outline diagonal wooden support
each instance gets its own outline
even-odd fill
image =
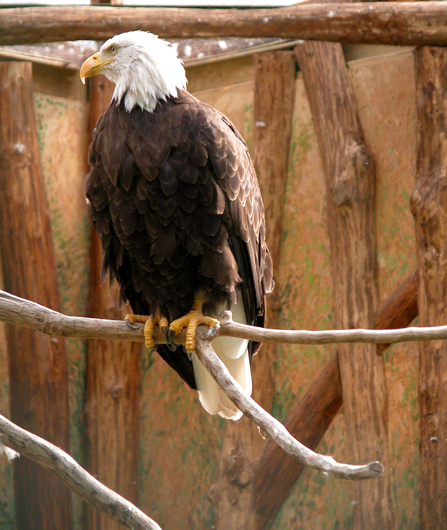
[[[355,98],[349,79],[341,45],[311,42],[299,44],[295,49],[303,76],[317,134],[325,175],[327,193],[328,227],[332,259],[336,328],[373,328],[379,298],[377,277],[376,232],[374,211],[375,195],[375,181],[374,162],[365,146]],[[348,441],[352,460],[361,462],[380,458],[388,472],[390,463],[387,399],[383,358],[375,354],[377,347],[370,345],[342,345],[338,349]],[[391,476],[389,472],[373,484],[354,485],[354,528],[363,530],[390,529],[394,527],[394,515],[391,485]]]
[[[315,450],[333,421],[343,403],[337,352],[326,364],[322,371],[286,419],[285,426],[291,434],[309,448]],[[254,510],[259,528],[269,528],[305,467],[288,457],[275,443],[270,441],[258,465],[254,480]],[[390,295],[380,303],[375,322],[375,329],[391,329],[408,326],[416,318],[418,310],[417,276],[415,271],[397,285]]]

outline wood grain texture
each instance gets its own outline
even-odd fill
[[[34,7],[3,9],[0,21],[0,45],[6,45],[86,39],[105,40],[118,33],[140,29],[150,31],[164,38],[271,37],[356,43],[402,45],[447,45],[447,6],[442,2],[401,2],[329,4],[303,4],[291,7],[271,9],[207,9],[96,7],[73,6],[55,7]]]
[[[255,90],[254,95],[254,128],[252,153],[265,208],[267,243],[271,252],[274,266],[280,262],[281,248],[281,238],[277,235],[282,233],[284,192],[288,166],[294,97],[295,66],[296,60],[292,52],[275,52],[255,56],[254,61]],[[216,529],[236,528],[259,528],[251,510],[253,492],[252,471],[263,451],[266,442],[245,418],[237,424],[227,423],[221,455],[219,481],[213,492],[213,498],[216,502]],[[275,345],[264,345],[252,362],[253,378],[253,398],[268,410],[271,406],[274,393],[274,373],[273,368],[277,351]],[[267,300],[267,322],[269,326],[276,326],[277,320],[278,301],[273,294]],[[280,282],[273,269],[276,285]]]
[[[315,125],[326,178],[329,238],[331,247],[336,323],[337,328],[373,328],[375,314],[379,298],[377,276],[376,233],[374,212],[375,196],[375,184],[374,163],[364,143],[354,94],[348,76],[342,49],[339,44],[316,43],[303,43],[296,47],[297,58],[303,75]],[[339,348],[340,371],[343,391],[343,400],[350,451],[354,461],[366,461],[372,458],[379,459],[389,470],[390,458],[388,424],[388,408],[383,359],[376,354],[376,347],[369,345],[360,346],[344,345]],[[388,473],[378,482],[354,486],[354,528],[394,528],[394,519],[390,474]]]
[[[139,413],[138,390],[140,370],[139,365],[140,344],[128,341],[90,340],[87,344],[86,387],[85,413],[87,428],[87,450],[89,471],[106,485],[132,502],[136,502],[138,497],[138,457]],[[91,271],[89,315],[96,318],[123,319],[128,310],[118,308],[119,293],[116,284],[111,290],[107,281],[100,285],[102,257],[101,242],[92,228],[90,256]],[[102,77],[90,79],[90,130],[92,130],[101,114],[105,111],[110,102],[114,87],[108,80]],[[87,511],[87,525],[90,530],[119,530],[120,526],[117,522],[112,522],[102,512],[89,507]]]
[[[417,148],[417,178],[411,204],[415,222],[418,263],[419,295],[419,317],[421,325],[445,322],[447,317],[446,299],[447,294],[447,144],[445,132],[447,116],[447,80],[445,74],[447,66],[447,49],[423,47],[416,51],[416,93],[418,143]],[[447,344],[441,340],[428,343],[421,343],[419,347],[420,362],[419,390],[421,479],[420,506],[421,528],[427,529],[444,528],[447,523],[447,505],[446,501],[447,481],[447,378]]]
[[[0,63],[0,114],[2,118],[0,128],[0,196],[1,224],[0,239],[5,288],[18,295],[31,299],[58,310],[60,306],[52,235],[38,147],[32,90],[32,67],[30,63],[12,63]],[[7,340],[9,356],[11,419],[68,451],[68,380],[64,339],[52,339],[30,330],[24,330],[9,326],[7,330]],[[15,461],[16,526],[19,530],[72,528],[70,492],[60,484],[59,480],[24,459]]]

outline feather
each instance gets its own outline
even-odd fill
[[[264,325],[265,294],[273,289],[272,262],[265,240],[264,210],[254,168],[244,141],[229,119],[212,107],[198,100],[186,91],[184,70],[175,53],[163,41],[143,32],[131,32],[110,39],[118,49],[116,59],[103,73],[116,82],[115,97],[95,128],[89,152],[90,173],[86,180],[85,190],[90,215],[103,246],[103,271],[119,282],[122,300],[128,300],[135,313],[153,314],[159,309],[170,320],[178,318],[190,310],[198,291],[205,293],[205,310],[217,316],[232,304],[235,320],[260,326]],[[162,345],[158,350],[163,359],[193,388],[198,388],[200,400],[207,411],[236,420],[241,414],[219,388],[194,354],[191,361],[181,348],[173,352]],[[213,341],[214,349],[247,393],[251,392],[250,362],[259,345],[240,339],[222,337]]]

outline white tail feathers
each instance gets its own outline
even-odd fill
[[[242,413],[232,401],[228,398],[202,364],[194,352],[192,358],[194,373],[200,401],[202,405],[209,414],[218,414],[224,418],[235,421],[241,418]],[[248,395],[251,395],[252,387],[252,382],[248,349],[248,340],[244,339],[229,337],[219,337],[212,342],[213,349],[228,369],[233,378],[239,383]],[[232,305],[233,319],[238,322],[242,323],[246,323],[245,315],[242,302],[242,304]]]

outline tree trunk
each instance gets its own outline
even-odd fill
[[[292,126],[292,118],[295,84],[295,58],[292,52],[278,52],[265,54],[255,57],[254,143],[253,158],[264,201],[266,213],[267,241],[272,254],[274,264],[279,265],[281,240],[278,236],[282,231],[282,226],[284,191],[288,165],[289,148]],[[238,424],[227,423],[221,456],[219,482],[213,486],[210,497],[216,507],[216,529],[242,528],[249,530],[257,528],[252,512],[253,480],[253,471],[267,442],[262,438],[253,424],[244,417]],[[273,379],[274,379],[273,367],[276,351],[274,345],[264,345],[259,353],[253,360],[253,398],[269,411],[274,391]],[[268,310],[269,326],[275,326],[277,310],[276,297]],[[275,275],[277,291],[281,280]]]
[[[0,243],[5,290],[59,311],[60,301],[57,282],[57,273],[48,208],[40,160],[35,121],[31,63],[0,63],[0,200],[1,220]],[[67,451],[69,447],[68,375],[64,339],[50,337],[28,329],[7,326],[7,345],[9,354],[11,419],[20,426],[48,440]],[[72,524],[70,491],[51,473],[25,459],[17,459],[14,467],[17,530],[51,530],[70,529]]]
[[[377,277],[376,234],[374,211],[375,197],[374,163],[364,144],[355,98],[348,76],[342,49],[339,44],[303,43],[296,47],[297,57],[303,76],[318,138],[326,179],[329,234],[333,267],[336,326],[341,329],[356,328],[373,328],[379,298]],[[354,527],[362,530],[389,529],[394,527],[394,521],[391,484],[387,399],[383,358],[377,354],[377,346],[366,344],[359,345],[348,344],[338,347],[348,441],[352,461],[359,464],[378,459],[384,464],[386,472],[382,479],[354,484]]]
[[[87,448],[89,472],[110,488],[117,492],[133,503],[137,502],[138,488],[138,452],[139,418],[138,390],[140,370],[139,363],[142,344],[126,341],[89,340],[87,344],[86,391]],[[93,228],[90,254],[91,262],[90,304],[89,315],[96,318],[117,319],[124,318],[126,311],[118,309],[118,288],[109,289],[108,281],[100,286],[100,278],[102,259],[101,243]],[[90,79],[90,98],[91,102],[90,125],[92,131],[101,114],[105,111],[111,99],[113,87],[109,81],[102,77]],[[91,530],[118,530],[122,527],[94,508],[89,506],[87,510],[87,527]]]
[[[415,220],[418,263],[419,291],[419,317],[421,326],[445,325],[447,318],[447,170],[447,141],[446,137],[447,105],[447,79],[445,74],[447,67],[447,50],[442,48],[421,48],[416,51],[417,128],[418,132],[417,173],[416,185],[412,197],[412,209]],[[429,530],[443,528],[447,526],[447,355],[447,344],[444,340],[419,343],[420,359],[419,398],[420,404],[421,439],[420,443],[421,471],[420,506],[421,528]]]

